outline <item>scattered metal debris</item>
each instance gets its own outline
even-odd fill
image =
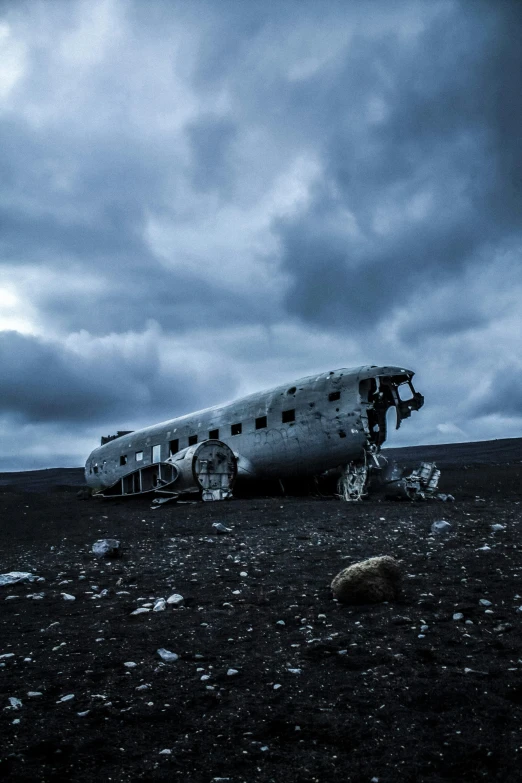
[[[395,462],[385,463],[382,456],[379,461],[381,473],[376,476],[375,484],[377,488],[384,492],[385,496],[390,499],[405,500],[420,500],[438,497],[436,492],[441,473],[437,468],[435,463],[423,462],[415,469],[404,468]],[[440,499],[449,500],[453,496],[446,496]]]

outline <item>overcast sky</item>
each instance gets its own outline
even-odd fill
[[[522,436],[522,139],[522,3],[494,0],[395,2],[168,0],[58,2],[12,0],[0,3],[0,470],[82,464],[103,433],[136,428],[320,371],[366,364],[397,364],[413,369],[427,404],[390,437],[390,446]]]

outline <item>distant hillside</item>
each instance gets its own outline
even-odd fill
[[[434,461],[441,468],[466,464],[503,464],[517,462],[522,462],[522,438],[512,438],[466,443],[444,444],[385,449],[381,452],[388,458],[403,462]]]
[[[387,458],[408,464],[424,461],[434,461],[441,469],[470,464],[502,464],[522,462],[522,438],[513,438],[467,443],[430,445],[387,449],[382,452]],[[0,490],[21,489],[32,492],[77,488],[85,486],[84,468],[52,468],[52,469],[18,472],[0,472]]]

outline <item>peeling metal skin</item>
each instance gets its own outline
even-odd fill
[[[345,469],[352,464],[354,471],[371,461],[386,439],[386,412],[395,407],[397,427],[425,402],[422,396],[412,386],[413,371],[398,367],[363,366],[353,369],[341,369],[312,376],[262,392],[255,393],[228,404],[199,411],[136,431],[101,440],[103,444],[89,455],[85,470],[87,484],[96,492],[102,492],[116,485],[126,476],[162,464],[173,464],[175,455],[193,445],[211,439],[230,447],[237,459],[238,476],[259,479],[318,475],[335,468]]]

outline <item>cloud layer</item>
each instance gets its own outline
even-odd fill
[[[522,169],[520,80],[522,76],[522,12],[517,2],[418,2],[384,3],[286,2],[273,6],[237,2],[151,3],[94,0],[64,4],[6,2],[0,15],[0,351],[0,429],[4,446],[0,468],[80,464],[105,429],[133,428],[319,370],[365,363],[397,363],[414,368],[428,404],[397,434],[394,443],[436,442],[522,435],[522,403],[510,389],[522,372],[520,348]]]

